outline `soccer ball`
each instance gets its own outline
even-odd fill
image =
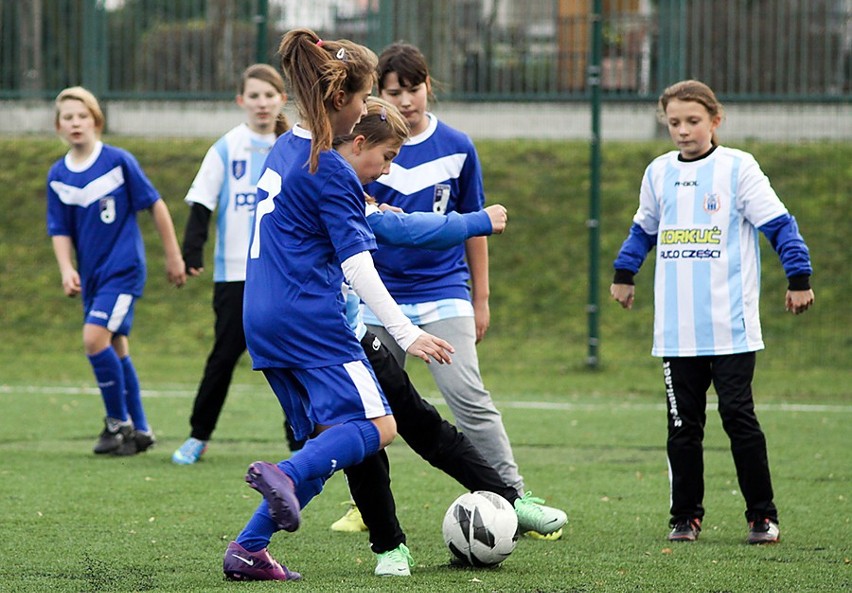
[[[444,541],[455,558],[464,564],[479,567],[496,566],[509,556],[516,546],[518,535],[517,530],[518,524],[515,510],[505,498],[491,492],[477,491],[459,496],[449,507],[444,516],[442,527]]]

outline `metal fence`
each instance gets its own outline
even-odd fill
[[[326,38],[351,38],[378,51],[395,39],[418,44],[427,56],[442,97],[457,100],[587,100],[590,91],[587,72],[590,59],[594,0],[0,0],[0,99],[49,98],[68,85],[83,84],[105,99],[225,99],[233,96],[238,75],[245,66],[258,60],[275,64],[275,51],[282,33],[295,26],[309,26]],[[604,100],[637,100],[656,96],[668,83],[685,78],[699,78],[709,83],[725,100],[847,102],[852,98],[852,0],[603,0],[602,21],[601,86]]]

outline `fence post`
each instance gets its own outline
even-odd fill
[[[97,96],[102,97],[107,94],[107,68],[106,15],[104,0],[87,0],[81,3],[82,35],[81,76],[82,84]]]
[[[665,88],[675,82],[686,78],[685,72],[686,38],[686,8],[683,0],[660,0],[658,9],[659,52],[658,85],[657,92],[661,92]]]
[[[268,0],[257,0],[257,12],[254,18],[256,26],[256,63],[268,63],[267,46],[268,16],[269,9],[268,4]]]
[[[588,69],[588,86],[591,98],[591,119],[592,125],[590,151],[590,191],[588,227],[589,231],[589,286],[587,310],[588,320],[588,343],[587,366],[597,369],[599,361],[599,290],[600,214],[600,176],[601,154],[600,122],[601,104],[602,23],[603,13],[602,0],[594,0],[591,17],[592,33],[591,53]]]

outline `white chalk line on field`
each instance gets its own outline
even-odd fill
[[[550,402],[513,400],[511,394],[494,400],[499,408],[569,411],[576,410],[585,411],[609,410],[613,411],[632,410],[664,410],[664,404],[608,401],[596,402]],[[757,408],[762,411],[818,413],[852,413],[852,405],[836,404],[765,403],[757,402]],[[20,386],[0,385],[0,394],[23,393],[37,395],[99,395],[99,390],[93,387],[47,386]],[[142,394],[144,398],[193,398],[197,392],[193,389],[175,387],[163,389],[143,389]],[[255,388],[250,386],[233,385],[231,390],[235,392],[252,392],[265,389],[264,387]],[[436,393],[435,397],[426,398],[434,405],[447,405]],[[716,406],[716,401],[708,398],[708,406]]]

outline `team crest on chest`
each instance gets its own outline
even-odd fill
[[[99,199],[99,212],[101,221],[106,224],[110,224],[114,222],[116,218],[116,207],[115,198],[112,196],[106,196]]]
[[[433,207],[433,213],[446,214],[447,206],[450,196],[450,192],[451,188],[449,184],[437,184],[434,186]]]
[[[234,178],[238,180],[242,178],[245,174],[247,169],[247,160],[233,160],[232,163],[232,174]]]
[[[705,211],[709,214],[713,214],[719,211],[721,207],[720,200],[718,194],[713,193],[705,194],[703,201],[703,207]]]

